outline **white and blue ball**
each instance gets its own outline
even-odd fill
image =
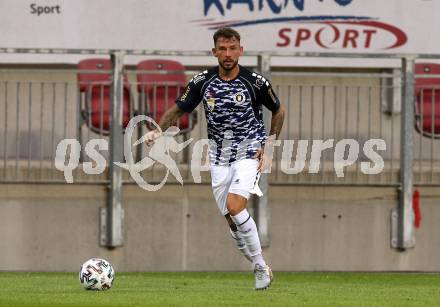
[[[99,291],[103,290],[107,290],[111,288],[115,277],[115,273],[113,268],[111,264],[107,261],[103,259],[97,258],[91,258],[84,263],[81,267],[79,274],[79,279],[82,286],[87,290],[95,290]]]

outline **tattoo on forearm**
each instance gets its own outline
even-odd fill
[[[177,123],[177,119],[185,113],[185,112],[180,109],[177,107],[173,107],[173,108],[168,110],[163,116],[160,121],[159,125],[162,130],[163,131],[167,130],[170,127],[176,124]]]
[[[278,138],[280,133],[283,125],[285,112],[283,108],[281,107],[278,111],[278,112],[272,115],[271,124],[270,135],[274,135],[275,133],[277,140]]]

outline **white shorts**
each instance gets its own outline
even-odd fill
[[[211,173],[213,194],[219,209],[222,214],[225,215],[229,212],[226,207],[226,200],[229,193],[237,194],[249,200],[250,194],[256,194],[259,196],[263,196],[258,186],[258,182],[260,174],[257,170],[259,162],[259,159],[244,159],[234,162],[229,166],[211,165]]]

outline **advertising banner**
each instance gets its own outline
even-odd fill
[[[23,48],[125,49],[160,50],[211,50],[213,32],[220,27],[226,26],[235,27],[242,35],[242,43],[246,50],[259,51],[373,53],[440,53],[440,40],[435,38],[435,31],[440,28],[440,20],[437,16],[440,11],[440,1],[434,0],[233,0],[96,0],[48,0],[32,1],[0,0],[0,25],[2,32],[0,39],[0,47]]]

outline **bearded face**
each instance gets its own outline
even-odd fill
[[[212,51],[215,57],[217,57],[220,67],[226,71],[230,71],[234,69],[238,65],[238,61],[243,52],[243,48],[240,46],[240,42],[234,37],[231,38],[219,37]]]

